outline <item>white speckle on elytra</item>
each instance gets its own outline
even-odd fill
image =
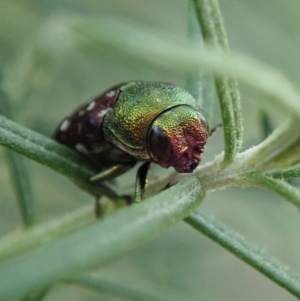
[[[105,116],[110,110],[111,112],[112,108],[108,108],[106,109],[105,109],[101,111],[97,114],[97,117],[103,118],[101,117]]]
[[[116,92],[112,90],[113,91],[111,91],[107,93],[106,94],[107,97],[111,97],[115,96]]]
[[[85,115],[84,114],[85,111],[84,110],[80,110],[78,113],[79,116]]]
[[[67,119],[63,121],[60,127],[60,131],[62,131],[62,132],[67,130],[70,124],[70,121]]]
[[[89,153],[88,151],[83,144],[78,143],[78,144],[75,145],[75,149],[79,152],[84,154],[88,154]]]
[[[91,111],[96,105],[96,102],[94,101],[92,101],[86,109],[87,111]]]

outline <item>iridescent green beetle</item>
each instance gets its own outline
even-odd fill
[[[151,162],[156,163],[165,168],[172,166],[178,173],[192,173],[200,161],[209,133],[208,124],[199,109],[196,101],[189,93],[182,89],[169,84],[138,81],[121,84],[113,87],[82,106],[62,122],[56,131],[54,137],[57,141],[74,149],[98,165],[101,172],[90,180],[103,180],[120,175],[134,166],[137,161],[144,161],[137,173],[136,190],[136,201],[143,200],[146,185],[149,166]]]

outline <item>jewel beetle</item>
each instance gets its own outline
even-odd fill
[[[186,91],[170,84],[155,82],[136,81],[116,85],[83,105],[61,122],[54,134],[55,140],[77,151],[98,166],[100,173],[91,179],[92,181],[103,180],[118,176],[134,166],[137,161],[144,161],[137,172],[135,201],[143,200],[147,181],[148,172],[151,161],[165,168],[172,166],[178,173],[191,173],[197,166],[199,162],[209,135],[209,129],[208,124],[201,112],[195,99]]]

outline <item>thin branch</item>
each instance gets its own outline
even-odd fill
[[[264,251],[246,240],[240,235],[209,217],[198,210],[198,211],[194,213],[185,219],[187,223],[197,230],[223,247],[235,256],[251,266],[270,279],[288,291],[296,297],[300,298],[300,275],[296,273],[273,257],[268,254]]]

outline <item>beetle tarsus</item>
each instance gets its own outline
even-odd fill
[[[137,174],[135,192],[135,202],[139,202],[145,199],[145,191],[148,183],[148,179],[149,169],[151,162],[149,161],[145,161],[139,168]]]
[[[113,178],[114,178],[125,172],[131,168],[132,168],[132,164],[120,164],[118,165],[112,166],[111,168],[107,169],[104,170],[89,179],[93,182],[107,180]]]
[[[126,205],[130,206],[130,205],[134,204],[134,201],[132,197],[128,195],[124,195],[126,196],[123,196],[126,203]]]
[[[102,217],[104,213],[104,209],[102,204],[101,203],[101,197],[97,197],[95,200],[94,210],[95,214],[95,215],[97,219]]]

